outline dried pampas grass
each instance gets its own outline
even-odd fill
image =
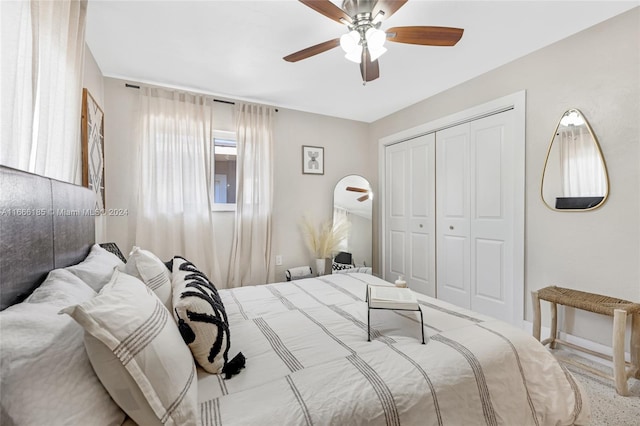
[[[348,238],[350,229],[350,223],[344,218],[339,219],[334,223],[330,220],[323,222],[318,229],[307,216],[304,216],[302,221],[301,226],[307,247],[315,258],[328,258],[332,257],[333,253],[337,251],[342,240]]]

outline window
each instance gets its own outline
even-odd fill
[[[236,185],[237,149],[235,132],[223,131],[214,131],[213,147],[214,163],[211,189],[213,196],[213,210],[218,211],[231,211],[235,210],[236,198]]]

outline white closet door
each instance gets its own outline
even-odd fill
[[[513,112],[507,111],[437,132],[436,139],[437,163],[437,242],[438,298],[511,323],[513,314],[514,222],[514,176],[512,124]]]
[[[471,184],[471,309],[508,322],[512,322],[514,281],[512,280],[514,264],[514,179],[512,121],[513,111],[505,111],[470,123],[470,132]]]
[[[386,148],[386,218],[387,222],[385,279],[392,282],[400,275],[404,275],[409,287],[421,293],[435,297],[435,138],[434,134],[429,134]]]
[[[386,180],[385,189],[385,214],[386,222],[385,251],[385,281],[393,282],[400,275],[406,275],[407,255],[406,251],[407,241],[407,209],[408,187],[406,183],[408,168],[407,143],[400,143],[386,147],[385,152],[386,169],[385,176]]]
[[[469,158],[469,124],[465,123],[436,133],[436,176],[437,188],[436,192],[437,247],[437,294],[438,298],[462,307],[471,308],[470,285],[470,181]]]
[[[408,178],[409,195],[408,214],[408,262],[407,283],[411,289],[435,298],[436,293],[435,254],[436,243],[435,238],[435,134],[431,133],[409,141],[408,153],[410,166]]]

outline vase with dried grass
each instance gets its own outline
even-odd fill
[[[316,275],[322,275],[327,273],[327,260],[331,261],[332,254],[339,250],[341,242],[349,236],[350,224],[345,218],[339,219],[334,222],[328,220],[321,223],[318,228],[307,216],[304,216],[302,222],[302,229],[307,247],[316,260]]]

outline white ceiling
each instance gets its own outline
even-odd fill
[[[104,75],[145,83],[156,84],[212,94],[220,97],[243,100],[366,122],[371,122],[639,5],[639,1],[438,1],[411,0],[383,24],[382,29],[394,26],[425,25],[460,27],[466,29],[462,38],[455,47],[432,47],[387,43],[388,52],[380,58],[380,78],[363,86],[358,65],[346,60],[340,47],[296,63],[287,63],[282,57],[315,44],[338,37],[346,32],[346,27],[327,18],[295,0],[279,1],[148,1],[111,1],[89,0],[86,35],[87,43]]]

